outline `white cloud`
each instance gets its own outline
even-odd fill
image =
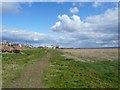
[[[54,30],[52,29],[50,30],[58,32],[59,31],[63,32],[64,29],[64,35],[60,37],[62,37],[63,38],[59,38],[63,41],[60,43],[65,44],[70,44],[70,46],[81,47],[87,47],[110,46],[117,46],[118,38],[118,8],[112,8],[114,9],[109,9],[104,12],[103,14],[91,16],[87,17],[86,19],[82,21],[79,16],[75,15],[71,16],[71,17],[65,14],[61,15],[58,16],[59,22],[61,23],[58,29],[56,23],[55,26]],[[72,43],[73,42],[75,43]]]
[[[103,14],[91,16],[86,18],[85,22],[87,22],[91,24],[93,29],[94,30],[98,32],[102,32],[100,31],[109,33],[113,32],[112,33],[116,32],[115,33],[117,32],[118,20],[118,8],[113,8],[115,9],[111,9],[105,10],[107,11]]]
[[[101,2],[94,2],[92,6],[95,8],[96,8],[102,5]]]
[[[62,26],[60,21],[58,21],[58,23],[57,21],[55,25],[51,27],[51,30],[55,30],[59,28],[61,31],[61,26]]]
[[[51,28],[52,31],[61,31],[66,32],[66,31],[68,32],[72,32],[77,30],[78,28],[79,26],[80,28],[80,24],[84,23],[81,21],[79,16],[75,15],[74,15],[71,17],[67,16],[69,15],[63,14],[65,15],[60,16],[62,15],[58,15],[58,19],[61,21],[58,22],[53,26]]]
[[[115,9],[110,9],[106,10],[104,14],[96,15],[87,17],[84,21],[81,20],[79,16],[75,15],[74,15],[70,17],[69,16],[65,14],[61,15],[58,15],[58,19],[60,20],[59,22],[60,24],[58,25],[56,24],[53,26],[57,28],[54,28],[54,31],[59,29],[60,31],[60,27],[62,31],[63,27],[66,31],[74,31],[72,30],[78,31],[83,30],[81,31],[86,30],[93,31],[91,30],[99,31],[103,30],[107,31],[111,31],[106,28],[111,28],[115,26],[115,27],[117,26],[118,18],[118,8],[113,8]],[[104,27],[104,28],[101,27],[105,26]],[[100,28],[99,29],[99,30],[96,29]]]
[[[76,7],[72,8],[70,8],[70,12],[74,14],[79,12],[78,8]]]

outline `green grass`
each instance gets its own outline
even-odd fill
[[[44,74],[45,74],[44,81],[47,85],[48,87],[59,88],[118,88],[118,62],[116,60],[114,61],[99,60],[94,62],[84,62],[76,61],[73,59],[63,57],[61,52],[55,51],[55,49],[52,53],[51,59],[50,61],[50,65],[48,69]],[[85,58],[81,57],[83,60],[87,58],[92,59],[98,59],[93,57],[91,58],[87,57]]]
[[[3,78],[2,76],[3,80],[3,88],[5,87],[9,87],[10,83],[19,78],[22,72],[26,66],[33,63],[38,60],[39,60],[43,57],[45,56],[48,51],[49,50],[43,49],[28,49],[26,50],[22,50],[21,53],[15,54],[3,54],[2,57],[2,72],[3,72],[2,74]]]

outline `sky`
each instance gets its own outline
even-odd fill
[[[1,7],[1,5],[0,4],[0,8],[2,8],[2,13],[0,13],[0,17],[2,17],[2,22],[0,22],[0,26],[2,27],[1,33],[2,31],[2,40],[11,41],[11,42],[26,43],[31,44],[36,46],[49,45],[59,45],[62,47],[86,48],[109,47],[117,47],[118,45],[118,3],[114,2],[29,2],[31,3],[25,2],[3,2]]]

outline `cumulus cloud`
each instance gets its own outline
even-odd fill
[[[82,24],[82,23],[79,16],[75,15],[74,15],[71,17],[67,16],[69,15],[64,14],[61,16],[62,15],[58,15],[58,19],[61,21],[59,21],[53,26],[51,28],[52,31],[57,31],[68,32],[72,32],[77,30],[79,26],[80,27],[79,23],[80,24]]]
[[[58,19],[60,20],[52,27],[56,27],[55,28],[51,28],[51,30],[55,31],[59,30],[60,31],[61,29],[61,32],[63,28],[64,30],[69,32],[70,31],[87,31],[85,30],[90,31],[94,31],[92,30],[96,31],[100,31],[100,32],[102,31],[107,32],[105,31],[110,32],[112,31],[116,33],[117,30],[112,29],[115,27],[117,27],[118,23],[118,8],[112,8],[114,9],[109,9],[105,11],[105,13],[98,15],[90,16],[86,18],[86,19],[82,21],[79,16],[75,15],[71,16],[71,17],[65,14],[61,15],[58,15]],[[59,22],[59,25],[58,23]]]
[[[58,23],[57,21],[55,25],[51,27],[51,31],[52,29],[53,31],[57,29],[60,30],[61,30],[61,26],[62,26],[60,21],[58,21]]]
[[[68,43],[72,46],[80,47],[85,46],[86,48],[88,44],[88,47],[96,47],[100,46],[101,47],[108,46],[112,47],[114,46],[118,46],[118,8],[112,8],[114,9],[109,9],[104,12],[103,14],[91,16],[87,17],[85,20],[81,20],[79,16],[75,15],[71,16],[71,17],[65,14],[61,15],[58,15],[59,23],[60,23],[58,28],[56,23],[55,25],[53,26],[57,28],[51,28],[52,31],[61,32],[65,31],[63,33],[67,35],[62,36],[61,40],[63,41],[60,43],[64,43],[64,41],[67,45]],[[75,43],[70,43],[73,42]]]
[[[79,12],[78,8],[76,7],[72,8],[70,8],[70,12],[74,14]]]
[[[96,8],[102,5],[101,2],[94,2],[92,6],[95,8]]]

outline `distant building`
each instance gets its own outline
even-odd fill
[[[0,44],[3,46],[13,46],[13,43],[11,42],[1,42]]]
[[[38,46],[38,48],[45,48],[42,46]]]
[[[45,46],[47,45],[43,46],[38,46],[38,48],[54,48],[52,49],[60,48],[59,45],[53,45]]]
[[[31,45],[27,45],[16,43],[11,42],[7,42],[3,41],[4,42],[0,42],[0,45],[5,46],[11,46],[24,47],[28,47],[33,48],[33,46]]]
[[[51,47],[55,49],[60,48],[59,45],[51,45]]]
[[[32,47],[34,46],[30,45],[27,47],[34,48]]]

